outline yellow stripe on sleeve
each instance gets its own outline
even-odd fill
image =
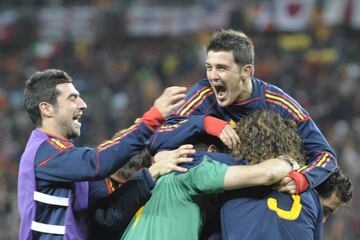
[[[293,112],[297,114],[301,120],[304,120],[305,119],[301,112],[300,112],[298,108],[297,108],[291,103],[285,99],[281,97],[269,94],[270,93],[266,93],[265,96],[271,99],[273,99],[279,101],[283,103],[290,108]]]
[[[206,94],[212,90],[211,88],[208,88],[204,90],[199,94],[199,96],[197,97],[186,106],[186,108],[185,108],[180,112],[180,116],[184,115],[188,110],[192,107]]]

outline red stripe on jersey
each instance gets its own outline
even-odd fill
[[[210,87],[207,87],[209,86],[205,87],[204,87],[200,89],[190,98],[174,113],[177,115],[179,115],[181,111],[183,111],[184,108],[187,107],[188,104],[193,101],[193,99],[200,95],[202,91]]]
[[[294,118],[295,119],[298,121],[302,121],[301,120],[297,114],[292,111],[294,110],[292,110],[286,106],[286,105],[281,102],[274,100],[270,99],[266,99],[266,103],[267,102],[273,103],[287,110]]]
[[[213,92],[210,92],[206,94],[201,98],[201,100],[188,110],[189,111],[185,113],[184,116],[188,116],[200,105],[205,101],[208,96],[213,94]]]
[[[106,186],[108,190],[108,192],[109,194],[113,192],[111,186],[110,181],[112,181],[108,178],[105,179]]]
[[[296,103],[290,98],[283,94],[282,94],[275,92],[272,91],[267,88],[266,90],[266,94],[267,93],[278,96],[286,100],[291,103],[292,106],[295,107],[304,118],[309,117],[305,114],[304,114],[299,105]]]
[[[64,148],[60,146],[54,142],[50,139],[48,139],[47,142],[52,146],[57,149],[57,150],[62,151]]]
[[[39,163],[38,166],[39,167],[43,166],[50,160],[58,154],[62,152],[61,150],[61,152],[57,152],[55,153],[47,159]]]
[[[304,174],[308,172],[316,167],[325,167],[330,160],[333,160],[333,156],[329,153],[325,152],[325,153],[319,155],[313,163],[308,167],[302,170],[301,171],[302,174]],[[320,161],[322,161],[322,164],[318,166],[317,166]],[[327,155],[325,159],[322,158],[326,155]]]
[[[247,104],[261,99],[262,98],[257,97],[256,98],[249,100],[239,103],[235,103],[232,105],[238,106],[242,106]]]

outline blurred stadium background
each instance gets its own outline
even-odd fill
[[[22,106],[22,94],[24,82],[34,71],[49,68],[59,68],[68,72],[75,79],[75,84],[90,106],[83,120],[82,136],[76,140],[78,144],[92,146],[110,136],[115,130],[126,127],[149,107],[164,87],[176,84],[191,87],[197,80],[205,77],[203,60],[205,56],[204,46],[213,30],[223,27],[229,27],[242,30],[254,40],[256,49],[256,76],[281,87],[298,100],[311,114],[336,151],[339,163],[354,183],[354,198],[351,206],[341,209],[324,227],[325,239],[360,239],[360,203],[359,199],[360,163],[360,0],[270,0],[266,1],[206,0],[118,0],[0,0],[0,7],[0,211],[0,239],[17,239],[18,219],[16,200],[17,174],[19,160],[27,139],[33,127]]]

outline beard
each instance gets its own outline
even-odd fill
[[[64,126],[63,131],[64,132],[64,136],[68,139],[72,139],[80,136],[80,129],[75,129],[74,127],[70,126]]]
[[[70,120],[60,119],[57,121],[57,125],[61,130],[63,136],[68,139],[72,139],[77,137],[80,136],[81,130],[80,132],[80,127],[75,127],[72,119]]]

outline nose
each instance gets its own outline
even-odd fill
[[[87,105],[85,101],[80,97],[78,98],[79,102],[78,103],[79,109],[83,110],[87,109]]]
[[[216,69],[211,69],[213,70],[208,70],[207,72],[207,76],[209,80],[213,80],[213,81],[218,79],[218,75]]]

